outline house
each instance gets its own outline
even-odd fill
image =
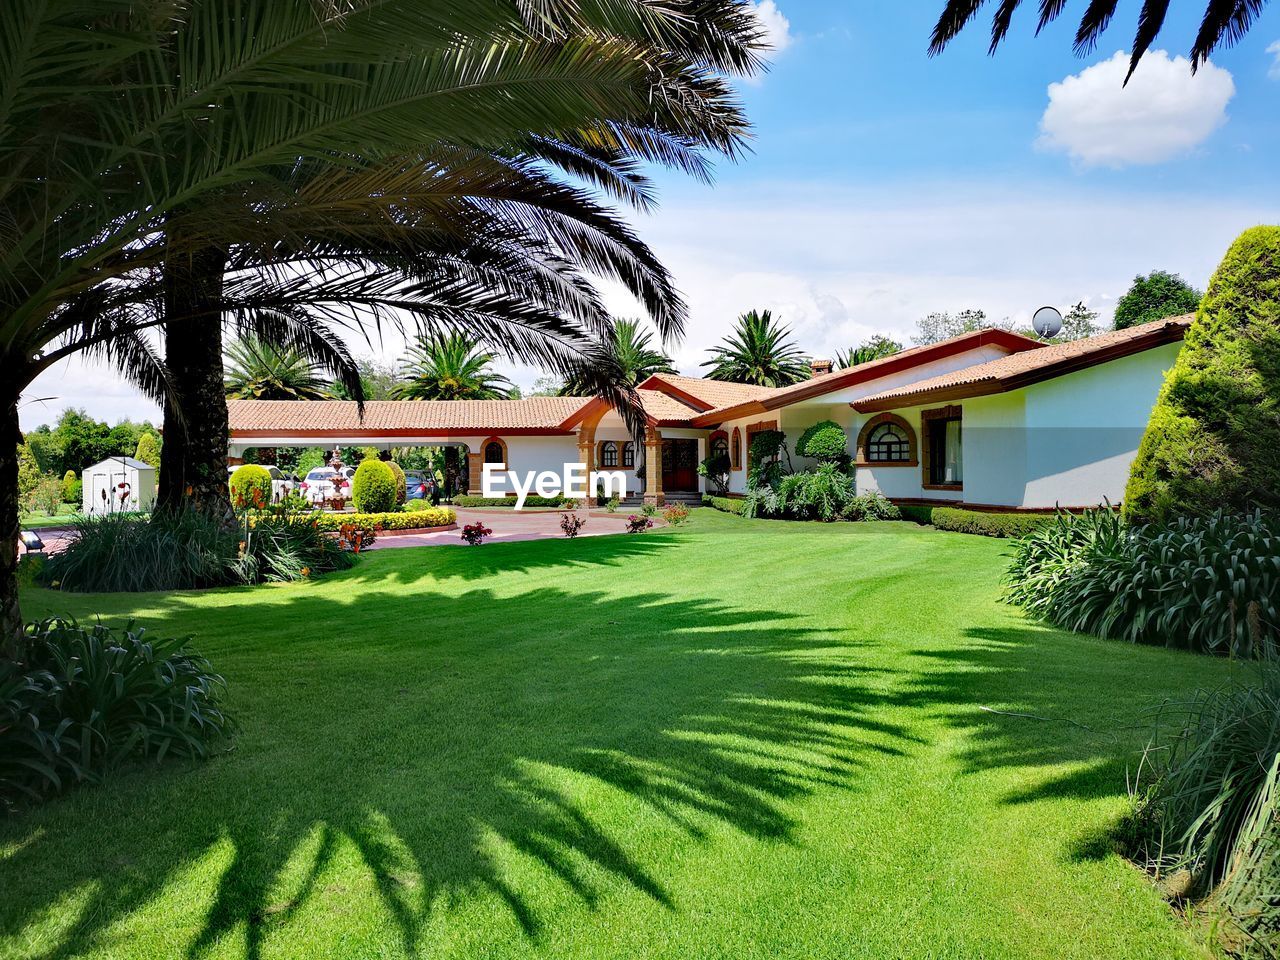
[[[643,439],[633,438],[620,415],[597,397],[560,397],[497,401],[371,401],[360,419],[354,403],[345,401],[229,401],[231,457],[240,457],[250,447],[368,445],[382,447],[465,445],[471,485],[477,489],[485,462],[520,471],[562,471],[566,462],[582,463],[590,470],[621,470],[627,477],[628,491],[650,502],[696,497],[708,488],[697,465],[712,452],[726,453],[731,463],[727,493],[739,496],[746,490],[751,439],[759,430],[782,430],[792,451],[803,430],[817,422],[831,419],[845,428],[859,492],[878,491],[898,503],[926,502],[998,510],[1052,510],[1119,502],[1150,412],[1192,319],[1187,315],[1052,346],[1001,329],[984,329],[842,370],[823,372],[790,387],[767,388],[666,374],[652,375],[637,388],[647,425]],[[661,469],[636,475],[641,462],[659,462]],[[793,455],[796,468],[809,465]]]
[[[157,485],[156,469],[148,464],[127,456],[118,456],[108,458],[84,469],[82,473],[82,511],[86,516],[127,511],[150,511],[154,505]]]

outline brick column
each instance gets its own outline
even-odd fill
[[[645,440],[646,458],[646,467],[645,488],[642,502],[647,505],[661,506],[665,500],[662,487],[662,466],[661,462],[662,440],[661,433],[651,426],[647,431]]]
[[[579,431],[578,438],[578,461],[586,467],[588,484],[590,473],[596,469],[595,452],[595,435],[594,428],[584,428]],[[593,491],[589,491],[589,495],[593,495]]]
[[[473,452],[468,451],[467,460],[469,484],[469,496],[483,496],[482,485],[483,451]]]

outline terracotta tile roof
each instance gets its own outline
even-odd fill
[[[936,343],[907,348],[893,355],[817,376],[787,387],[772,389],[759,396],[719,406],[698,416],[697,426],[710,425],[758,410],[770,410],[855,384],[865,382],[945,356],[988,345],[1000,346],[1017,355],[1021,352],[1043,349],[1043,344],[1025,336],[996,328],[987,328],[955,336]]]
[[[651,384],[645,389],[662,389],[653,385],[654,380],[672,386],[677,390],[701,401],[704,408],[709,409],[760,398],[776,392],[777,388],[764,387],[748,384],[669,374],[654,374],[646,383]]]
[[[896,406],[910,406],[920,402],[976,396],[1002,392],[1058,376],[1160,345],[1181,340],[1194,315],[1186,315],[1152,322],[1079,340],[1043,346],[1039,349],[1022,352],[866,396],[855,403],[856,410],[869,412]]]
[[[683,425],[699,413],[700,409],[689,405],[675,398],[657,390],[645,388],[637,391],[645,414],[660,425]]]
[[[404,401],[370,401],[365,404],[365,416],[360,420],[354,401],[272,401],[228,400],[230,432],[259,431],[290,433],[302,431],[328,431],[338,433],[362,433],[370,431],[457,433],[515,430],[537,430],[558,431],[561,423],[591,400],[583,397],[535,397],[517,400]]]

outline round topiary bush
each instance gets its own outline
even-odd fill
[[[234,507],[244,509],[270,504],[272,500],[272,485],[270,473],[262,466],[247,464],[239,467],[232,473],[229,483],[231,500]]]
[[[384,461],[391,470],[394,476],[395,482],[395,505],[400,506],[405,503],[407,496],[407,479],[404,471],[398,464],[393,461]]]
[[[358,467],[352,480],[352,501],[357,511],[364,513],[374,513],[389,512],[396,504],[396,484],[395,475],[388,464],[376,459],[365,459]]]
[[[847,436],[843,428],[832,420],[823,420],[811,426],[803,432],[796,446],[796,453],[800,456],[827,462],[840,460],[847,457]]]
[[[1164,522],[1182,515],[1206,516],[1219,509],[1244,514],[1258,507],[1280,509],[1280,226],[1259,226],[1245,231],[1233,243],[1213,277],[1175,363],[1167,375],[1132,468],[1124,500],[1124,514],[1133,523]]]

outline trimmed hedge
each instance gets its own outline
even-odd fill
[[[1052,515],[1037,515],[1006,513],[990,513],[946,507],[926,508],[931,510],[931,523],[940,530],[973,534],[1001,538],[1019,538],[1037,531],[1053,520]]]
[[[272,482],[270,473],[262,466],[245,464],[239,467],[232,473],[229,482],[230,495],[232,503],[236,508],[242,508],[266,505],[272,503]]]
[[[1181,516],[1207,516],[1219,509],[1243,514],[1257,507],[1280,509],[1280,226],[1258,226],[1245,231],[1232,244],[1213,277],[1175,363],[1167,376],[1132,467],[1123,506],[1130,523],[1166,522]]]
[[[366,459],[359,464],[352,480],[352,502],[358,512],[367,514],[382,513],[392,510],[396,505],[396,480],[395,475],[388,464],[376,459]]]
[[[487,498],[479,496],[461,495],[453,498],[455,507],[514,507],[516,503],[516,497]],[[565,499],[561,497],[554,497],[550,498],[530,495],[524,500],[524,507],[559,507],[565,504]]]
[[[812,425],[803,432],[796,445],[796,452],[799,456],[822,461],[839,461],[848,458],[848,438],[843,428],[833,420],[824,420]]]
[[[744,500],[724,497],[704,496],[702,501],[703,505],[711,507],[721,511],[741,516],[743,514],[745,505]]]
[[[453,511],[445,506],[410,512],[338,513],[319,513],[315,518],[319,529],[326,531],[338,531],[343,525],[353,525],[359,527],[373,527],[380,524],[384,530],[398,530],[421,529],[451,525],[457,521]]]
[[[393,461],[385,461],[393,474],[395,482],[395,506],[403,506],[407,498],[407,479],[404,471],[398,464]]]
[[[914,522],[923,525],[931,525],[933,522],[932,515],[935,508],[931,506],[917,505],[903,505],[898,508],[902,519]]]

